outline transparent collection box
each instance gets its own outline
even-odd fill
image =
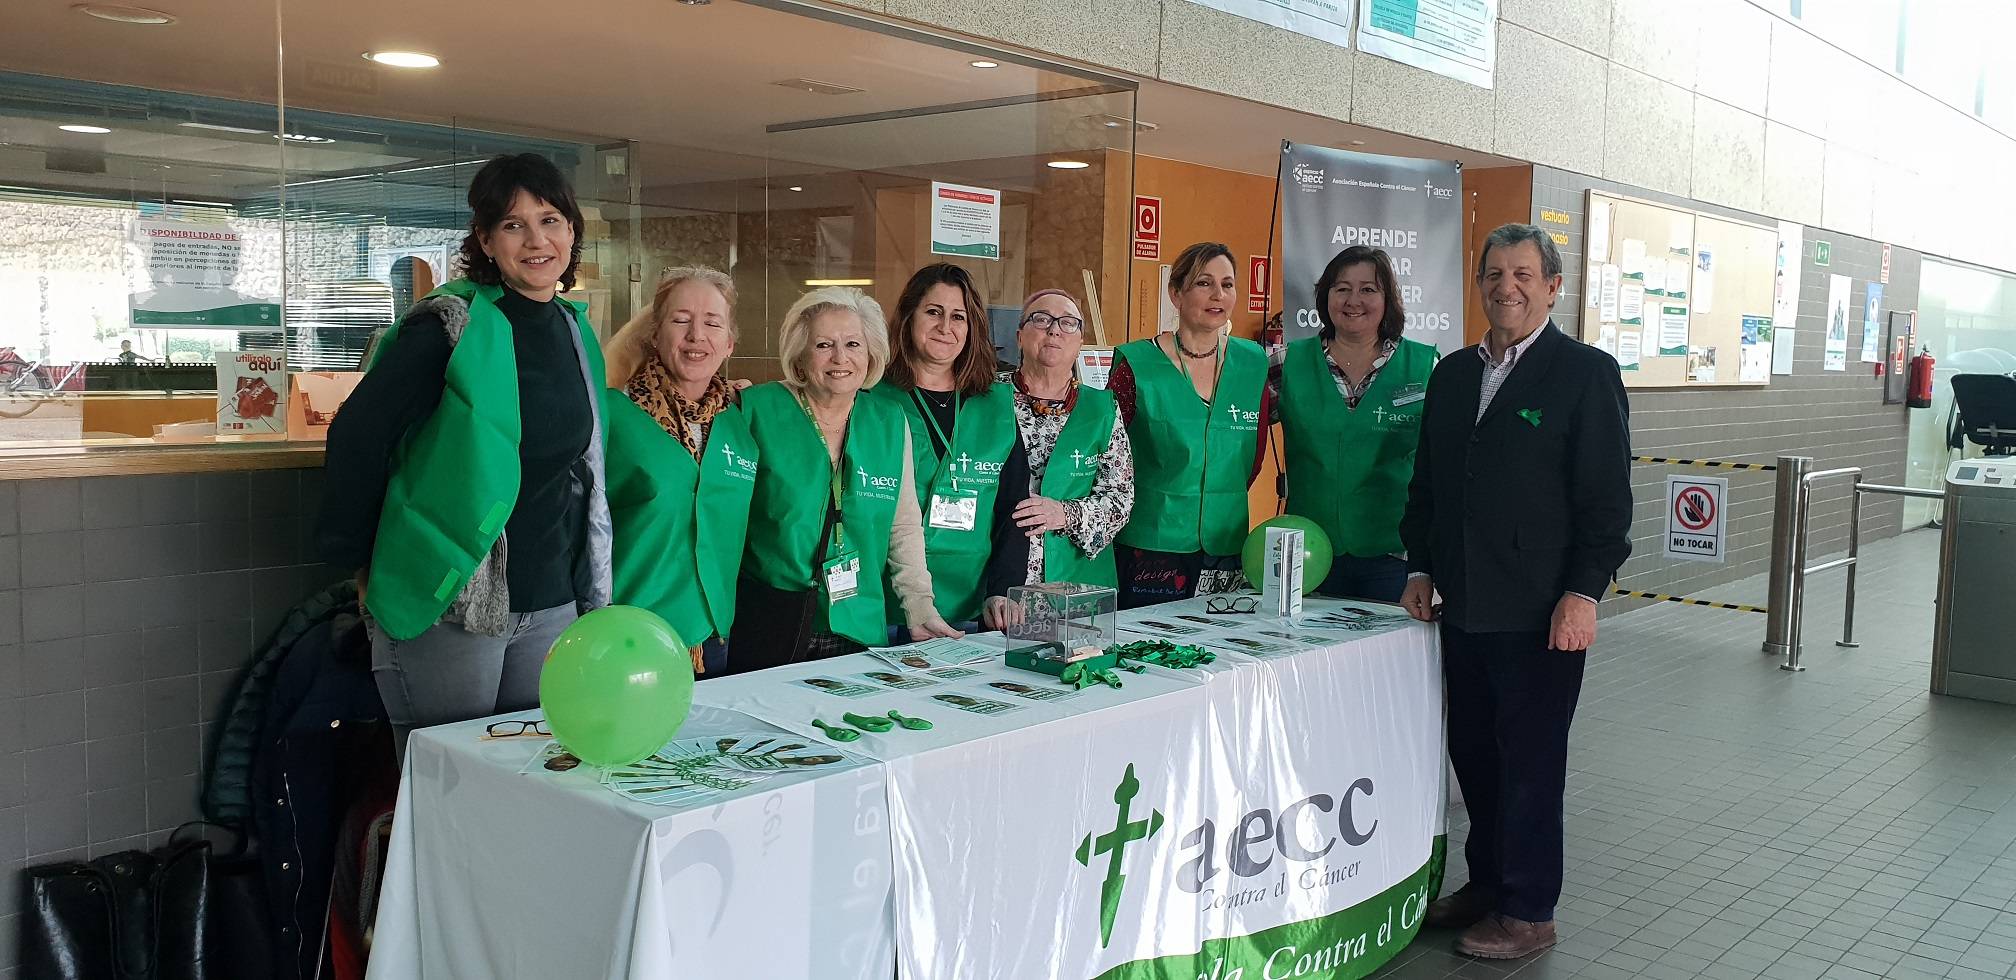
[[[1071,663],[1099,658],[1117,639],[1117,590],[1108,587],[1062,582],[1010,587],[1007,598],[1020,612],[1020,621],[1003,630],[1008,639],[1008,664],[1055,674]]]

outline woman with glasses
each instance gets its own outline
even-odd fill
[[[1001,378],[1013,386],[1015,420],[1028,461],[1017,482],[1005,478],[1001,494],[1015,502],[1008,521],[997,526],[988,575],[985,626],[999,629],[1019,618],[1006,599],[1007,588],[1050,580],[1110,586],[1118,583],[1111,544],[1128,521],[1134,498],[1133,463],[1127,433],[1119,418],[1111,392],[1079,385],[1075,370],[1083,340],[1084,319],[1075,300],[1062,290],[1045,289],[1026,299],[1017,336],[1021,365]]]
[[[1399,602],[1408,578],[1398,529],[1412,475],[1428,379],[1437,359],[1435,347],[1401,338],[1405,320],[1391,260],[1382,249],[1356,246],[1341,251],[1328,263],[1314,285],[1315,305],[1322,327],[1318,336],[1290,342],[1270,378],[1283,421],[1287,512],[1312,518],[1328,536],[1336,558],[1318,589],[1325,595]]]
[[[857,288],[826,286],[803,295],[785,315],[778,342],[783,379],[744,391],[741,406],[759,455],[728,666],[730,674],[845,654],[888,643],[885,582],[903,611],[903,620],[914,637],[959,637],[936,610],[925,556],[909,425],[885,399],[858,397],[881,379],[888,361],[888,339],[880,305]]]
[[[371,631],[373,672],[402,754],[409,730],[535,706],[542,666],[553,641],[578,613],[610,602],[611,538],[604,479],[603,360],[583,304],[560,297],[575,281],[586,223],[569,184],[553,163],[534,154],[493,158],[476,173],[467,192],[473,219],[460,251],[464,275],[424,297],[384,338],[371,367],[329,429],[319,547],[328,561],[354,570]]]
[[[660,614],[690,648],[697,675],[710,677],[726,668],[723,643],[734,617],[736,584],[759,456],[733,386],[722,372],[738,338],[733,312],[735,288],[727,275],[707,267],[679,267],[664,272],[650,306],[621,328],[607,343],[609,441],[609,498],[615,535],[612,556],[615,600]]]
[[[890,339],[890,361],[882,382],[867,394],[887,404],[908,422],[918,501],[924,521],[924,547],[938,613],[957,628],[970,630],[981,615],[984,579],[995,525],[1010,518],[1014,501],[998,492],[1005,476],[1026,470],[1016,429],[1012,387],[995,381],[996,361],[983,300],[966,270],[946,262],[923,267],[910,278],[899,298]],[[890,622],[902,622],[901,611],[891,596]]]
[[[1172,265],[1168,293],[1180,319],[1177,330],[1118,347],[1110,384],[1137,458],[1134,515],[1119,535],[1117,554],[1121,608],[1130,608],[1222,590],[1239,579],[1239,555],[1249,527],[1248,487],[1260,468],[1264,444],[1259,435],[1271,424],[1271,402],[1267,396],[1268,357],[1258,343],[1229,336],[1230,311],[1239,297],[1231,251],[1220,243],[1198,243],[1184,250]]]

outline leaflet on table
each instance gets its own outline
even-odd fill
[[[1402,628],[1412,621],[1405,613],[1383,612],[1360,606],[1342,606],[1306,615],[1295,625],[1304,630],[1336,631],[1374,635]]]
[[[548,742],[520,771],[524,773],[564,773],[579,769],[622,796],[653,805],[687,805],[711,802],[726,793],[742,790],[780,773],[846,768],[862,764],[863,760],[840,749],[789,733],[738,733],[718,737],[674,740],[642,761],[603,769],[585,765],[562,745]]]
[[[940,667],[956,666],[996,659],[998,651],[982,644],[962,639],[936,638],[925,642],[868,650],[868,654],[900,670],[927,670]]]

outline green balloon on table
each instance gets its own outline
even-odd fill
[[[1249,582],[1257,589],[1263,581],[1266,568],[1266,529],[1273,527],[1298,529],[1303,532],[1304,572],[1302,590],[1305,595],[1319,586],[1329,574],[1334,558],[1332,546],[1325,532],[1311,519],[1298,515],[1282,515],[1270,519],[1253,528],[1242,548],[1242,569]]]
[[[591,611],[569,625],[555,642],[545,661],[540,680],[540,702],[555,739],[587,764],[604,767],[628,765],[651,755],[675,736],[690,711],[695,677],[687,647],[663,619],[646,609],[618,605]]]

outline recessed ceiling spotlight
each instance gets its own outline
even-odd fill
[[[334,143],[334,139],[326,137],[302,134],[289,133],[287,134],[276,134],[276,138],[289,142],[320,144]]]
[[[1348,141],[1350,146],[1361,146],[1365,145],[1366,141],[1358,139]]]
[[[1079,170],[1087,168],[1091,165],[1087,162],[1075,160],[1053,160],[1047,162],[1047,166],[1054,169],[1067,170]]]
[[[179,123],[178,127],[253,135],[262,135],[270,131],[263,129],[191,121]]]
[[[705,6],[710,4],[712,0],[677,0],[681,5],[694,6]]]
[[[969,62],[970,66],[977,69],[992,69],[1000,66],[997,62],[986,60],[976,60]]]
[[[787,189],[792,192],[801,192],[804,190],[803,186],[797,185],[792,185]]]
[[[154,9],[130,5],[95,3],[74,4],[71,9],[90,17],[111,22],[135,25],[156,26],[172,24],[177,21],[174,15]]]
[[[58,127],[62,131],[81,134],[99,135],[108,134],[112,131],[108,128],[94,125],[74,124],[65,124]]]
[[[410,69],[430,69],[440,66],[440,58],[423,52],[407,51],[375,51],[366,53],[362,56],[372,62],[391,67]]]

